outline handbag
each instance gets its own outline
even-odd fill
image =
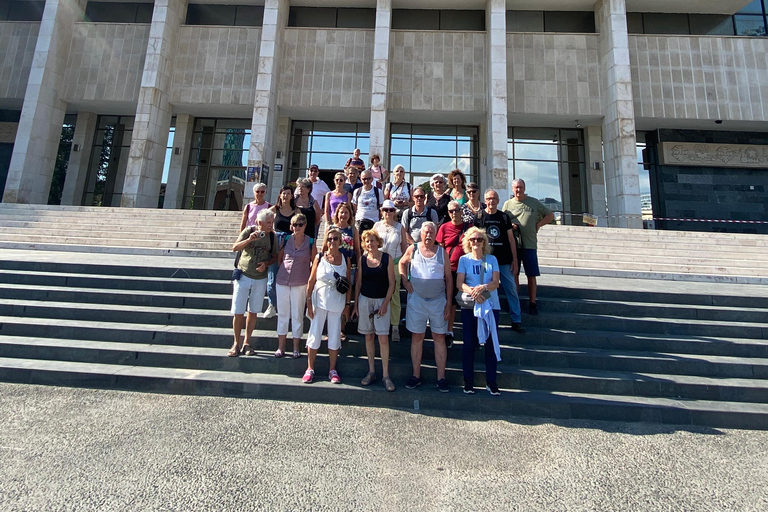
[[[342,294],[346,294],[351,287],[351,281],[345,276],[340,275],[338,272],[334,271],[333,273],[335,290]],[[331,264],[330,261],[327,263]]]
[[[459,290],[456,295],[456,300],[458,305],[462,308],[469,309],[474,308],[475,304],[475,301],[469,293],[463,292]],[[484,280],[485,264],[486,258],[484,256],[481,262],[481,271],[480,280],[482,284]],[[490,298],[491,294],[489,291],[485,291],[481,294],[486,300]]]

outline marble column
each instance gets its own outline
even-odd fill
[[[186,185],[186,181],[194,124],[194,117],[187,114],[179,114],[176,118],[176,123],[174,135],[174,140],[166,186],[165,198],[163,205],[163,209],[174,209],[185,208],[183,201]],[[176,147],[180,152],[176,155]]]
[[[97,126],[98,115],[92,112],[80,111],[77,116],[72,142],[72,149],[68,163],[66,176],[62,194],[61,205],[82,205],[91,153],[93,146],[94,136]],[[79,147],[79,151],[74,151],[75,144]]]
[[[3,196],[3,202],[16,203],[47,204],[67,104],[60,98],[75,21],[82,19],[85,1],[46,0],[30,72]]]
[[[248,167],[254,167],[258,177],[264,165],[269,166],[270,174],[267,183],[268,187],[274,182],[272,174],[274,169],[275,149],[274,135],[277,127],[277,90],[279,79],[279,59],[281,55],[282,39],[282,33],[287,24],[289,5],[288,0],[266,0],[264,11],[253,113],[251,140],[248,159]]]
[[[132,136],[128,163],[122,189],[121,207],[157,208],[160,190],[168,135],[171,121],[170,89],[175,41],[182,21],[186,13],[187,0],[156,0],[154,7],[134,126]]]
[[[486,19],[488,52],[487,109],[487,127],[486,131],[487,149],[487,175],[489,179],[487,183],[481,184],[482,188],[490,187],[496,189],[503,203],[505,198],[509,197],[507,141],[508,128],[507,89],[507,57],[506,34],[506,0],[488,0],[486,7]]]
[[[599,0],[595,5],[596,25],[599,33],[598,44],[602,83],[603,137],[605,157],[605,180],[607,192],[608,217],[608,225],[612,227],[642,228],[642,223],[636,151],[636,136],[625,0]]]
[[[388,124],[387,99],[391,23],[392,11],[391,0],[377,0],[374,45],[371,107],[370,124],[370,147],[369,154],[379,154],[382,160],[382,164],[391,170],[391,162],[386,162],[389,129]]]
[[[603,227],[607,226],[607,210],[605,189],[602,135],[602,129],[598,126],[586,126],[584,132],[586,147],[586,160],[588,181],[587,186],[587,212],[598,217],[598,221],[597,225]]]

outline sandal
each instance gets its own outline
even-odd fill
[[[275,351],[274,356],[276,358],[281,358],[285,356],[285,352],[282,350],[279,349]]]
[[[239,346],[236,341],[228,353],[228,357],[238,357],[240,354],[240,350]]]
[[[301,355],[300,351],[296,350],[294,350],[292,356],[292,358],[296,359],[301,357]]]
[[[364,386],[368,386],[375,382],[377,379],[375,372],[368,372],[366,376],[361,380],[361,385]]]
[[[244,344],[241,350],[241,354],[242,354],[246,356],[253,356],[256,354],[252,347],[248,344]]]
[[[382,381],[387,392],[392,392],[395,390],[395,386],[393,382],[389,376],[383,377]]]

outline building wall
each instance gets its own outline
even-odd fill
[[[698,36],[645,36],[630,36],[630,50],[635,108],[637,117],[677,119],[722,119],[746,121],[768,121],[768,39],[753,38]]]
[[[182,26],[178,35],[172,73],[171,104],[220,104],[253,105],[261,32],[260,28],[244,27],[193,26]]]
[[[0,22],[0,46],[3,50],[0,56],[0,98],[23,99],[26,89],[35,49],[40,24],[36,22]]]
[[[62,96],[67,101],[86,101],[90,100],[103,101],[137,102],[147,46],[150,26],[145,24],[99,23],[76,23],[68,58]]]
[[[371,101],[374,30],[294,28],[286,28],[283,37],[283,48],[277,105],[288,107],[344,107],[370,109]]]
[[[416,31],[392,30],[389,65],[389,91],[388,108],[393,109],[444,111],[475,111],[482,112],[486,111],[487,79],[486,34],[475,32]]]
[[[510,112],[578,116],[601,115],[600,73],[597,34],[587,34],[509,33],[507,37],[507,73],[508,107]]]

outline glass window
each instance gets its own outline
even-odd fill
[[[689,34],[688,16],[685,14],[659,13],[645,13],[643,15],[645,34]]]
[[[766,28],[764,16],[746,15],[735,15],[734,18],[736,35],[745,36],[766,36]]]
[[[292,125],[289,162],[286,182],[292,182],[301,176],[305,176],[308,168],[311,163],[317,164],[321,171],[320,177],[333,188],[333,174],[344,169],[345,162],[352,156],[355,148],[361,149],[361,158],[368,166],[368,155],[370,146],[369,135],[370,128],[368,123],[294,121]]]
[[[293,27],[336,27],[336,13],[337,9],[333,8],[319,7],[290,7],[289,12],[289,17],[288,26]]]
[[[506,14],[507,28],[507,32],[544,32],[544,15],[543,11],[507,11]]]
[[[114,116],[99,116],[97,123],[98,128],[94,137],[94,143],[87,175],[85,191],[82,205],[87,206],[120,206],[123,182],[120,178],[127,165],[134,121],[134,117]]]
[[[631,12],[627,13],[627,18],[628,34],[644,34],[643,21],[643,17],[642,13]]]
[[[235,20],[235,26],[262,26],[263,20],[264,6],[238,5],[236,9]]]
[[[150,23],[152,14],[153,7],[152,3],[107,2],[106,2],[88,2],[86,6],[85,15],[85,20],[92,22],[117,23]]]
[[[485,11],[479,10],[442,10],[440,13],[440,30],[452,30],[475,31],[485,31]]]
[[[557,11],[544,11],[544,31],[549,32],[593,33],[596,31],[594,13],[590,11],[561,12]]]
[[[711,15],[689,14],[690,33],[694,35],[735,35],[733,17],[726,15]]]
[[[12,1],[7,3],[3,2],[0,6],[0,10],[5,16],[0,17],[0,19],[6,19],[10,21],[41,21],[45,4],[45,1]],[[7,11],[5,8],[7,5]]]
[[[738,11],[738,13],[763,14],[763,9],[762,0],[754,0],[743,8]]]
[[[411,9],[392,9],[392,29],[417,30],[439,30],[440,26],[440,10]]]
[[[337,22],[336,26],[339,28],[375,28],[376,10],[371,8],[339,8],[337,14]]]
[[[152,19],[153,12],[154,6],[152,3],[138,3],[137,6],[136,23],[151,23]]]
[[[236,6],[232,5],[191,4],[189,4],[187,14],[186,24],[191,25],[219,25],[232,26],[235,22],[235,12]]]
[[[652,165],[645,132],[637,132],[637,143],[636,143],[639,181],[641,209],[645,227],[653,218],[652,197],[651,192],[650,173]]]

